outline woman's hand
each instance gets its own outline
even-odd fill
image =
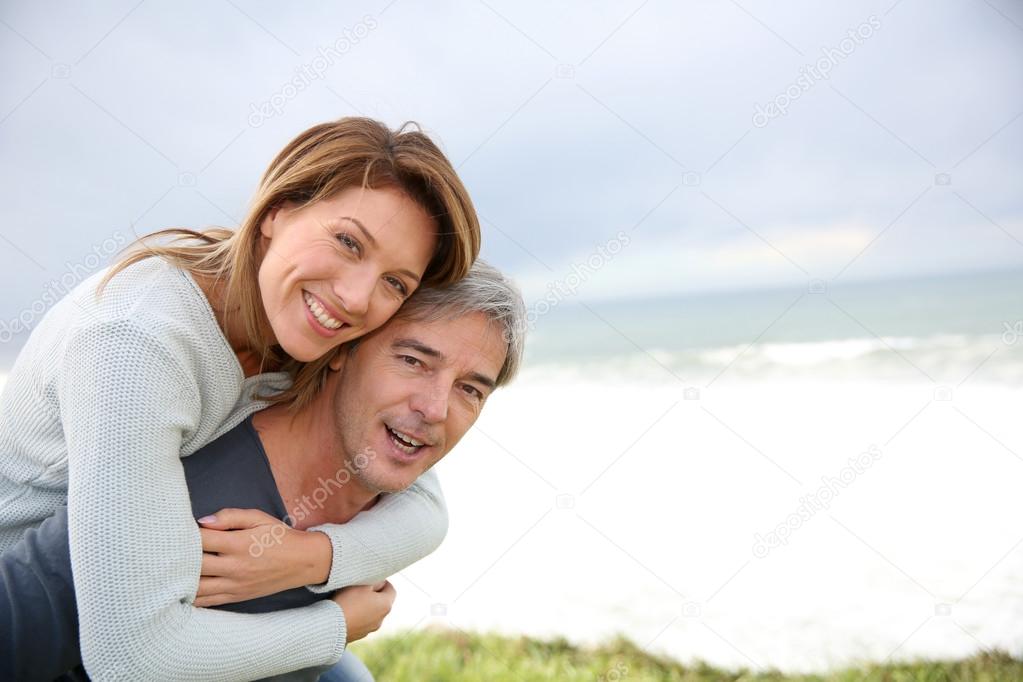
[[[343,610],[347,629],[347,643],[354,642],[379,629],[384,619],[390,612],[396,596],[396,590],[387,580],[372,586],[351,586],[335,592],[332,598]]]
[[[201,574],[195,606],[206,607],[249,600],[293,588],[325,582],[329,574],[332,555],[331,540],[321,532],[296,530],[274,517],[257,509],[221,509],[211,521],[209,516],[199,520],[203,551]]]

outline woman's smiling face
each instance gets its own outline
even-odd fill
[[[287,205],[272,210],[262,222],[263,256],[259,271],[260,295],[276,341],[290,357],[303,362],[314,361],[342,343],[364,335],[385,323],[419,284],[435,250],[437,225],[424,209],[399,189],[387,187],[376,189],[354,187],[300,209]]]

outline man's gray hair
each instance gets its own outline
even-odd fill
[[[507,344],[507,355],[496,381],[497,386],[502,386],[512,380],[520,368],[524,351],[526,325],[526,312],[521,293],[515,284],[499,270],[481,259],[477,259],[465,277],[454,284],[443,287],[424,287],[416,290],[395,314],[394,319],[429,322],[445,319],[450,319],[477,312],[482,313],[492,321],[503,326],[502,335]]]

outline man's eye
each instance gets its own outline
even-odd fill
[[[483,396],[482,392],[473,386],[466,384],[462,389],[469,395],[477,399],[482,400]]]
[[[341,233],[337,235],[337,239],[341,244],[355,253],[358,254],[361,250],[359,242],[353,237],[347,233]]]
[[[417,366],[421,363],[416,357],[410,356],[404,355],[406,356],[401,356],[402,361],[406,364],[410,366]]]

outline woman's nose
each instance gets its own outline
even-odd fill
[[[334,290],[348,314],[358,317],[363,317],[367,314],[376,284],[376,275],[366,276],[365,274],[347,273],[335,283]]]

